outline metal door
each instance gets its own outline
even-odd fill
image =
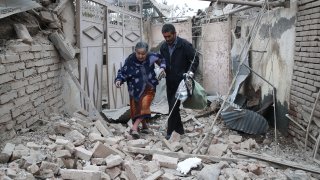
[[[108,85],[109,91],[108,89],[109,108],[113,109],[116,108],[120,108],[129,105],[129,98],[126,83],[120,88],[116,88],[113,83],[116,76],[118,70],[123,64],[128,55],[132,53],[137,42],[141,41],[142,33],[142,18],[140,14],[136,13],[129,12],[123,11],[118,11],[117,9],[108,7],[107,14],[107,38],[106,36],[107,44],[107,65]]]
[[[77,15],[78,45],[80,48],[80,81],[83,88],[87,93],[97,109],[101,111],[101,89],[102,73],[103,51],[103,47],[104,19],[104,6],[93,1],[87,0],[77,0]],[[81,103],[83,108],[89,111],[91,111],[88,106],[88,102],[82,99]]]

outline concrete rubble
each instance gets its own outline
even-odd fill
[[[257,139],[261,144],[257,143],[255,139],[247,137],[225,128],[223,124],[218,124],[216,128],[216,134],[210,144],[206,144],[204,148],[208,148],[208,152],[203,154],[206,158],[202,157],[194,158],[198,161],[186,169],[177,168],[179,163],[183,164],[188,159],[171,153],[182,153],[197,157],[190,153],[197,145],[200,135],[190,131],[181,136],[175,132],[169,140],[165,140],[161,129],[157,128],[165,122],[165,116],[150,122],[150,130],[156,135],[141,134],[141,139],[134,140],[128,133],[127,125],[102,123],[97,123],[97,119],[76,112],[72,117],[67,117],[57,114],[51,114],[49,118],[54,120],[41,125],[46,131],[40,133],[40,139],[34,140],[35,133],[27,131],[9,142],[3,145],[1,152],[0,179],[94,179],[172,179],[268,179],[277,178],[284,179],[288,178],[317,179],[317,175],[306,171],[288,168],[281,168],[265,162],[247,158],[232,152],[233,150],[243,150],[257,152],[263,151],[264,148],[271,148],[264,153],[271,153],[272,146],[265,145],[261,139]],[[213,115],[200,118],[195,121],[186,121],[184,124],[187,129],[191,129],[190,126],[198,126],[199,123],[204,124],[201,131],[205,131]],[[104,124],[108,124],[107,128],[115,134],[112,136],[105,136],[98,130],[101,125],[106,128]],[[132,152],[129,147],[143,149],[143,151]],[[178,142],[180,148],[174,148]],[[185,109],[183,115],[190,111]],[[150,154],[143,152],[151,150]],[[29,132],[32,136],[27,138]],[[212,157],[216,160],[208,160]]]
[[[199,147],[200,140],[209,130],[219,103],[214,100],[210,107],[203,111],[195,111],[188,109],[181,109],[182,119],[185,129],[185,134],[181,135],[174,132],[169,140],[165,139],[165,125],[168,115],[162,115],[152,118],[149,123],[151,133],[147,134],[141,133],[141,139],[133,139],[129,133],[130,124],[115,124],[115,122],[127,122],[129,115],[129,107],[115,110],[107,110],[103,112],[109,121],[89,116],[88,112],[81,110],[76,112],[71,116],[52,113],[47,119],[36,118],[36,124],[31,117],[28,104],[29,99],[40,108],[44,100],[35,93],[14,102],[19,108],[11,112],[12,116],[28,121],[35,126],[22,127],[15,133],[7,137],[15,137],[0,143],[0,179],[62,179],[89,180],[112,179],[119,180],[123,179],[134,180],[145,179],[149,180],[200,179],[205,180],[222,179],[320,179],[320,175],[306,170],[283,165],[275,164],[253,158],[237,153],[238,150],[253,153],[259,153],[272,159],[276,156],[298,162],[303,166],[318,170],[319,165],[314,163],[313,160],[300,153],[300,147],[294,146],[284,137],[279,137],[280,146],[274,142],[271,133],[252,136],[228,129],[223,122],[216,123],[211,132],[212,140],[203,144],[198,154],[193,154],[194,150]],[[37,34],[29,30],[38,31],[39,25],[34,28],[22,23],[14,24],[13,29],[16,33],[20,43],[13,47],[12,51],[21,53],[27,51],[38,52],[37,56],[54,57],[58,56],[54,50],[60,45],[60,54],[67,59],[73,59],[76,53],[72,46],[74,39],[72,30],[75,22],[63,15],[69,13],[63,10],[69,8],[71,1],[65,0],[56,1],[44,0],[39,0],[41,7],[37,4],[31,4],[32,6],[25,9],[19,6],[19,13],[38,7],[32,13],[32,17],[38,19],[40,24],[50,29],[43,31],[43,35],[48,36],[58,29],[62,29],[63,24],[72,27],[63,29],[70,42],[59,34],[52,38],[61,40],[44,47],[40,44],[34,45],[35,41],[30,34]],[[4,105],[0,106],[1,123],[11,120],[11,115],[4,114],[14,107],[10,101],[25,93],[31,93],[41,88],[31,84],[42,80],[47,80],[48,76],[57,76],[53,73],[43,76],[35,76],[36,72],[44,73],[48,70],[56,70],[59,66],[52,64],[51,68],[41,65],[40,61],[31,62],[35,57],[32,53],[1,56],[0,61],[6,64],[15,63],[21,60],[28,61],[28,63],[13,66],[9,65],[5,67],[0,64],[0,75],[7,71],[12,72],[30,67],[23,72],[1,76],[0,84],[22,77],[30,77],[34,79],[14,84],[19,88],[27,87],[22,91],[9,92],[12,86],[1,86],[0,91],[8,92],[0,97],[0,102]],[[186,162],[189,158],[200,159],[185,170],[180,168],[179,164]],[[16,124],[9,124],[4,128],[11,129]],[[53,60],[49,59],[47,63],[50,64]],[[31,69],[34,65],[38,69]],[[26,1],[27,5],[33,2]],[[50,79],[46,84],[52,83]],[[8,16],[4,14],[1,18]]]

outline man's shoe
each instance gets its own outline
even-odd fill
[[[167,140],[169,140],[171,137],[171,135],[166,135],[165,138]]]

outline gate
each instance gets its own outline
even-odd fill
[[[97,3],[93,1],[85,0],[77,0],[77,15],[78,21],[77,25],[78,35],[78,41],[80,49],[80,82],[83,88],[87,93],[97,109],[101,111],[101,88],[102,70],[103,46],[104,18],[104,6]],[[82,98],[81,104],[83,108],[89,111],[88,103]]]
[[[141,4],[137,3],[128,5],[126,1],[118,0],[117,5],[108,3],[107,1],[97,0],[76,0],[77,10],[77,15],[78,45],[80,49],[80,82],[83,88],[87,93],[97,109],[100,111],[102,104],[102,83],[107,83],[108,93],[108,103],[110,108],[117,108],[122,107],[128,104],[128,95],[125,85],[120,89],[116,89],[113,83],[117,71],[124,61],[124,58],[133,52],[133,47],[141,38],[141,24],[142,18],[141,14],[133,12],[127,9],[132,9],[136,11],[141,9]],[[103,58],[106,51],[107,74],[103,74]],[[81,102],[83,108],[90,111],[88,104],[82,97]],[[102,82],[102,75],[106,75],[107,82]],[[136,2],[141,2],[140,0]]]
[[[140,14],[130,12],[126,11],[117,11],[116,9],[108,7],[107,12],[107,48],[107,63],[108,85],[109,91],[108,95],[109,108],[113,109],[116,108],[120,108],[129,105],[129,98],[126,83],[120,88],[116,88],[113,83],[117,73],[117,71],[123,64],[128,55],[134,52],[134,47],[137,42],[141,41],[142,37],[142,18]]]

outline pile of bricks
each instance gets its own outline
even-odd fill
[[[316,0],[301,0],[298,4],[297,20],[296,27],[296,36],[293,77],[292,82],[290,96],[290,107],[289,114],[296,119],[303,129],[291,123],[289,127],[289,133],[295,137],[295,140],[304,144],[306,134],[305,130],[306,130],[310,119],[310,115],[315,102],[315,100],[320,89],[320,12],[320,1]],[[310,127],[310,133],[312,137],[316,137],[319,135],[320,119],[320,107],[318,102],[315,111],[313,121]],[[313,149],[314,138],[309,138],[310,145]]]
[[[196,148],[202,131],[210,126],[201,126],[203,121],[190,121],[190,116],[184,117],[183,121],[186,127],[186,135],[180,135],[174,132],[169,140],[165,139],[163,135],[159,135],[159,125],[155,124],[150,125],[150,134],[141,134],[141,139],[133,139],[129,133],[130,123],[126,126],[119,124],[111,124],[96,118],[89,117],[87,112],[83,111],[75,112],[71,118],[56,114],[50,114],[50,121],[35,129],[40,133],[38,139],[31,131],[29,136],[27,130],[22,134],[6,143],[0,152],[0,179],[84,179],[98,180],[103,179],[129,180],[146,179],[150,180],[161,179],[165,180],[182,179],[211,179],[215,177],[221,179],[271,179],[291,177],[302,177],[308,179],[312,174],[299,170],[294,171],[289,169],[285,170],[274,168],[268,163],[243,159],[236,159],[236,155],[231,151],[236,150],[259,150],[261,146],[252,139],[245,139],[240,135],[226,131],[216,126],[213,140],[207,143],[200,149],[202,162],[187,168],[179,164],[193,156],[191,150]],[[271,142],[264,141],[262,146],[267,147]],[[207,117],[205,125],[212,121]],[[203,151],[208,148],[208,152]]]

